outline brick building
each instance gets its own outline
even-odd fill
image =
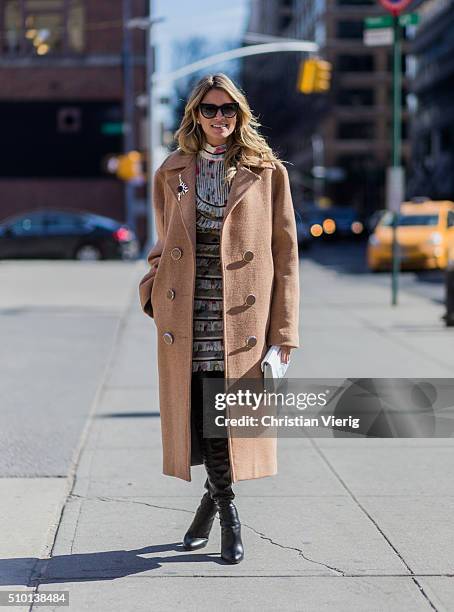
[[[118,0],[0,0],[0,119],[2,135],[0,153],[0,219],[15,213],[45,206],[67,207],[88,210],[124,221],[126,217],[124,187],[118,179],[107,174],[103,166],[107,154],[123,152],[124,143],[122,131],[125,83],[124,65],[123,2]],[[145,91],[145,37],[143,31],[133,30],[131,35],[133,86],[133,98]],[[147,0],[129,0],[130,17],[147,15]],[[142,146],[140,130],[142,110],[136,107],[133,133],[136,148]]]

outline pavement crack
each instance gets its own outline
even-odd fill
[[[195,513],[191,510],[180,508],[165,506],[154,504],[147,502],[130,499],[112,497],[100,496],[89,497],[76,494],[72,494],[68,497],[73,498],[77,498],[87,500],[95,500],[107,502],[118,502],[141,505],[147,506],[153,508],[171,510],[187,513],[193,514]]]
[[[344,576],[347,574],[342,570],[340,569],[320,561],[317,561],[305,555],[304,551],[298,547],[288,546],[279,543],[275,541],[271,538],[253,527],[245,523],[240,523],[245,527],[249,529],[259,536],[261,539],[265,540],[278,547],[283,549],[292,550],[298,552],[298,555],[302,557],[309,562],[315,564],[320,565],[330,570],[335,572],[340,575]]]

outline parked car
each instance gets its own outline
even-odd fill
[[[0,258],[67,258],[81,260],[120,259],[135,259],[139,252],[139,244],[134,232],[126,225],[111,218],[86,212],[51,209],[41,209],[7,218],[0,222]]]
[[[454,202],[448,201],[429,201],[420,203],[408,202],[402,203],[397,228],[397,238],[400,260],[402,268],[423,269],[446,269],[449,257],[449,252],[454,246]],[[390,269],[392,264],[393,213],[386,211],[373,232],[369,238],[367,250],[367,262],[370,270]]]
[[[301,250],[309,248],[312,242],[312,237],[310,232],[309,225],[303,214],[299,210],[295,209],[295,216],[297,232],[298,245]]]
[[[384,209],[380,209],[375,211],[367,218],[365,225],[366,225],[366,228],[369,235],[373,233],[376,227],[383,216],[386,212],[386,210]]]
[[[362,238],[365,234],[365,227],[358,214],[351,206],[332,206],[325,208],[315,206],[309,208],[306,212],[309,224],[309,230],[313,238],[326,239]]]

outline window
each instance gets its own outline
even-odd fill
[[[46,219],[47,232],[52,235],[75,234],[79,234],[84,225],[83,217],[74,214],[66,213],[48,213]]]
[[[369,88],[365,88],[361,89],[342,89],[338,91],[337,98],[337,104],[343,106],[373,106],[375,102],[374,90]]]
[[[337,37],[343,39],[361,39],[363,36],[363,22],[359,20],[354,21],[352,20],[344,20],[337,22]]]
[[[394,60],[392,52],[388,52],[390,53],[387,53],[387,69],[390,73],[393,69],[393,64]],[[402,74],[406,74],[407,62],[407,58],[406,54],[402,54],[401,59],[401,68]]]
[[[401,126],[401,136],[404,140],[408,138],[408,124],[406,120],[402,118],[400,128]],[[391,139],[392,137],[393,124],[392,121],[388,121],[387,123],[388,131],[389,134]]]
[[[32,214],[25,215],[15,220],[8,226],[14,235],[22,237],[41,235],[44,231],[44,218],[42,213],[30,213]]]
[[[4,23],[5,33],[2,46],[3,52],[10,55],[35,56],[55,55],[73,52],[78,53],[82,52],[84,47],[84,12],[82,0],[5,0],[4,7]]]
[[[375,135],[374,132],[374,124],[370,122],[350,122],[348,123],[339,123],[337,127],[337,137],[342,140],[367,139],[373,139]]]
[[[29,102],[13,101],[0,103],[0,115],[2,119],[2,146],[0,150],[0,177],[53,177],[78,178],[101,177],[113,179],[105,174],[103,162],[107,155],[122,152],[122,133],[109,129],[122,123],[122,107],[117,101],[82,101],[75,105],[68,106],[65,102],[33,100]]]
[[[450,227],[454,227],[454,212],[452,211],[448,211],[447,222],[447,226]]]
[[[438,214],[431,215],[427,214],[412,215],[399,215],[398,222],[398,226],[434,226],[438,225],[439,218]],[[381,224],[385,226],[390,226],[393,222],[393,214],[388,210],[383,216],[381,220]]]
[[[440,131],[440,142],[441,150],[449,152],[453,149],[454,143],[454,127],[450,126],[445,126]]]
[[[370,54],[352,55],[344,54],[338,56],[337,61],[337,67],[339,71],[352,72],[370,72],[374,71],[374,56]]]

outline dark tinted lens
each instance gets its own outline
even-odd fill
[[[234,117],[237,111],[238,107],[239,106],[235,103],[230,103],[222,105],[222,111],[224,116],[228,118]]]
[[[217,112],[217,108],[215,105],[207,104],[200,104],[200,108],[202,115],[206,118],[211,118],[215,117]]]

